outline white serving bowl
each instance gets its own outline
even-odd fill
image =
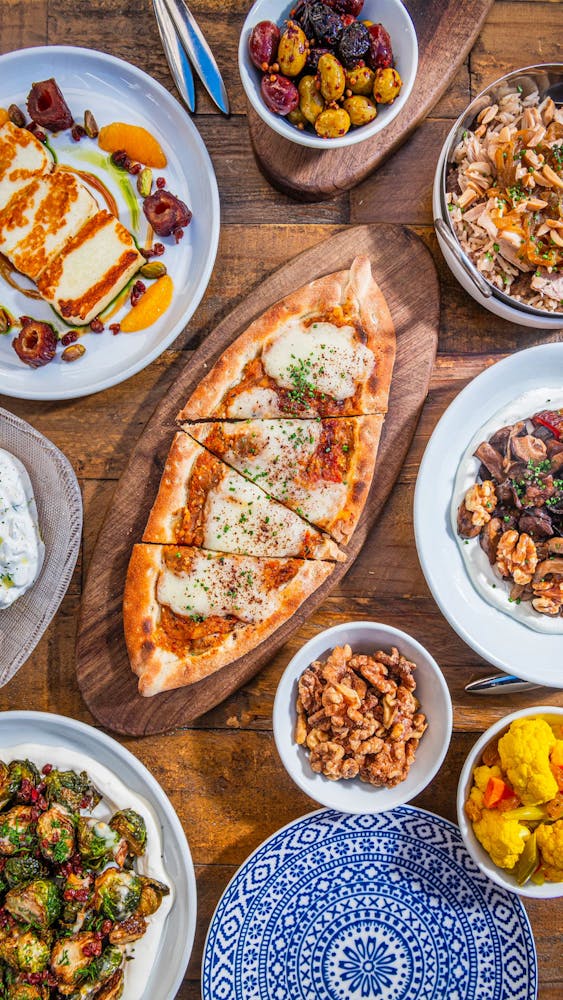
[[[473,299],[490,312],[510,322],[536,329],[560,329],[563,325],[562,314],[554,315],[547,311],[531,311],[481,278],[482,285],[489,291],[488,296],[480,291],[471,275],[479,280],[480,274],[474,264],[462,251],[452,226],[445,202],[446,161],[461,137],[463,130],[470,127],[479,112],[497,97],[519,86],[525,94],[538,87],[542,93],[548,86],[556,84],[563,79],[563,64],[542,64],[513,71],[497,80],[479,94],[459,117],[448,134],[440,153],[433,185],[433,214],[438,242],[447,264],[457,280]],[[449,246],[450,242],[456,246],[456,252]],[[440,227],[446,230],[445,237],[440,231]],[[461,258],[465,263],[465,267],[460,263]]]
[[[168,879],[174,890],[172,907],[163,925],[161,938],[153,967],[147,970],[146,986],[133,1000],[173,1000],[181,986],[192,950],[197,922],[197,891],[194,869],[188,844],[180,821],[166,794],[147,768],[121,744],[94,727],[61,715],[28,711],[0,711],[0,749],[28,743],[41,745],[48,752],[49,747],[61,748],[84,756],[86,770],[88,757],[116,776],[135,795],[141,797],[152,811],[161,829],[162,843],[162,860]],[[132,990],[126,980],[125,998],[131,999]],[[135,945],[136,953],[142,955],[142,941]]]
[[[411,800],[427,786],[441,766],[450,742],[453,721],[452,706],[447,684],[437,663],[424,647],[409,635],[385,624],[369,621],[359,621],[340,624],[320,633],[303,646],[289,663],[279,683],[274,703],[273,722],[275,742],[284,766],[295,783],[316,802],[344,813],[357,814],[371,814],[390,810]],[[373,653],[380,648],[387,652],[395,645],[403,655],[417,665],[415,676],[417,685],[415,693],[427,718],[428,727],[422,738],[413,764],[405,780],[393,788],[375,787],[358,779],[332,781],[310,769],[308,752],[296,743],[294,737],[297,718],[296,703],[299,677],[314,660],[326,658],[333,649],[348,643],[354,653]]]
[[[458,823],[465,846],[482,872],[498,885],[521,896],[538,899],[545,899],[563,896],[563,882],[539,885],[529,882],[523,886],[519,886],[510,872],[495,865],[474,834],[472,825],[465,813],[464,807],[473,784],[473,769],[481,763],[481,756],[488,744],[505,732],[513,721],[520,718],[541,716],[558,717],[563,723],[563,708],[551,706],[535,706],[517,711],[506,716],[495,723],[478,739],[469,754],[462,769],[458,785],[457,800],[457,811]]]
[[[391,105],[379,105],[377,116],[371,123],[357,128],[353,128],[344,136],[332,139],[325,139],[308,130],[302,131],[281,116],[270,111],[263,100],[260,87],[262,74],[252,63],[249,53],[249,37],[254,26],[260,21],[270,20],[280,25],[288,18],[297,1],[289,3],[278,0],[257,0],[250,10],[243,26],[239,43],[239,71],[246,96],[261,119],[277,133],[290,141],[306,147],[325,150],[350,146],[372,137],[384,129],[399,113],[405,104],[413,88],[418,66],[418,47],[416,33],[411,18],[401,0],[366,0],[359,18],[382,23],[390,35],[396,66],[403,83],[399,96]]]

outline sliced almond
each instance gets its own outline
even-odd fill
[[[547,164],[545,164],[542,171],[543,175],[551,184],[553,186],[563,189],[563,179]]]
[[[550,230],[550,240],[560,247],[563,247],[563,236],[555,229]]]
[[[527,200],[526,204],[526,208],[531,211],[539,211],[547,206],[548,202],[538,197],[532,197]]]

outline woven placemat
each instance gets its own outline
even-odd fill
[[[68,588],[80,547],[82,523],[82,501],[80,489],[74,472],[68,460],[54,445],[31,426],[5,409],[0,408],[0,446],[20,460],[27,470],[32,484],[37,507],[40,532],[45,544],[45,558],[40,575],[32,587],[9,607],[0,611],[0,687],[8,682],[28,658],[55,614]]]

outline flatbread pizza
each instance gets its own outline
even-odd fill
[[[239,474],[187,435],[180,431],[175,437],[165,465],[158,494],[147,523],[143,538],[144,542],[198,546],[215,551],[274,557],[294,557],[344,560],[344,556],[332,539],[310,525],[295,512],[272,499],[259,487]]]
[[[322,420],[292,419],[209,422],[184,425],[187,432],[247,478],[312,524],[326,531],[338,542],[347,542],[358,523],[371,485],[383,421],[382,414],[362,417],[330,418]]]
[[[327,561],[288,559],[261,559],[256,557],[214,553],[193,547],[139,544],[134,546],[126,581],[123,610],[126,642],[132,668],[139,678],[139,692],[146,696],[194,683],[237,659],[256,647],[290,617],[307,598],[330,576],[335,564]]]
[[[348,416],[386,412],[395,353],[395,337],[392,319],[384,297],[372,276],[370,260],[365,257],[356,257],[349,270],[338,272],[313,281],[275,304],[251,324],[222,355],[198,386],[178,416],[180,422],[204,420],[210,418],[229,419]]]

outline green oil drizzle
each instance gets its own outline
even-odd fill
[[[71,151],[74,158],[106,171],[117,183],[130,211],[131,217],[131,227],[138,232],[140,215],[138,198],[133,188],[129,173],[113,164],[109,156],[94,149],[78,146]]]

